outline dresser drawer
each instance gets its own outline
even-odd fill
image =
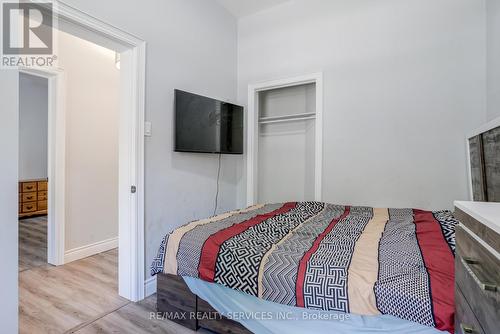
[[[40,201],[47,200],[47,191],[39,191],[38,194],[38,198],[36,198]]]
[[[455,306],[456,310],[455,319],[455,333],[462,334],[483,334],[484,332],[478,320],[471,309],[461,291],[460,288],[455,288]]]
[[[483,246],[483,245],[459,225],[456,228],[455,234],[457,247],[457,255],[467,261],[470,267],[474,269],[473,271],[477,273],[484,279],[494,284],[498,287],[500,283],[500,260]]]
[[[30,192],[36,192],[37,190],[37,182],[23,182],[22,185],[22,191],[23,193]]]
[[[456,266],[456,284],[457,284],[486,333],[494,333],[500,326],[500,298],[498,290],[500,285],[500,273],[498,269],[500,266],[500,261],[474,238],[461,227],[457,225],[456,230],[457,254],[455,262]]]
[[[38,211],[48,210],[47,209],[47,201],[45,200],[43,201],[38,201],[37,205],[38,209]]]
[[[37,183],[38,191],[47,191],[48,188],[47,181],[38,181]]]
[[[30,203],[23,203],[22,206],[22,212],[25,213],[33,212],[37,211],[37,206],[36,202],[32,202]]]
[[[37,201],[37,193],[35,192],[31,192],[27,193],[23,193],[22,196],[22,203],[29,202]]]
[[[462,224],[470,230],[487,244],[500,253],[500,235],[477,220],[463,211],[457,208],[453,214],[460,222]]]

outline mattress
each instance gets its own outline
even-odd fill
[[[370,316],[387,315],[453,333],[454,307],[454,228],[457,222],[448,210],[433,212],[414,209],[394,209],[346,206],[317,202],[289,202],[274,204],[262,204],[189,223],[174,230],[163,238],[151,270],[152,275],[161,272],[195,278],[219,284],[271,302],[313,310],[330,311]]]

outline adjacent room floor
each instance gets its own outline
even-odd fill
[[[19,227],[19,322],[20,333],[32,334],[51,333],[127,333],[135,334],[146,333],[195,333],[173,322],[162,320],[150,320],[150,312],[156,311],[156,299],[154,295],[139,303],[133,303],[119,296],[117,287],[118,253],[116,249],[56,267],[46,263],[46,217],[21,220]]]
[[[19,221],[19,270],[20,272],[38,267],[47,265],[47,216],[43,216],[34,218],[24,219]]]

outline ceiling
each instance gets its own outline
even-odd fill
[[[245,16],[250,15],[255,13],[277,5],[290,1],[291,0],[215,0],[218,2],[235,16],[238,18]]]

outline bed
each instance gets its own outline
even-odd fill
[[[346,206],[317,202],[291,202],[274,204],[262,204],[186,224],[165,235],[151,269],[152,275],[158,275],[159,311],[192,310],[196,319],[177,319],[196,330],[204,322],[199,319],[199,311],[215,312],[227,316],[209,320],[212,325],[218,321],[225,324],[215,331],[239,333],[248,329],[254,332],[291,332],[289,319],[302,320],[309,330],[319,325],[317,332],[364,333],[388,332],[435,333],[442,331],[453,332],[454,312],[454,230],[457,222],[449,211],[432,212],[414,209],[393,209]],[[317,314],[332,316],[349,315],[347,321],[318,321]],[[254,310],[271,310],[267,319],[253,317]],[[231,311],[248,312],[248,317],[235,318]],[[300,333],[300,326],[296,325],[295,330]]]

